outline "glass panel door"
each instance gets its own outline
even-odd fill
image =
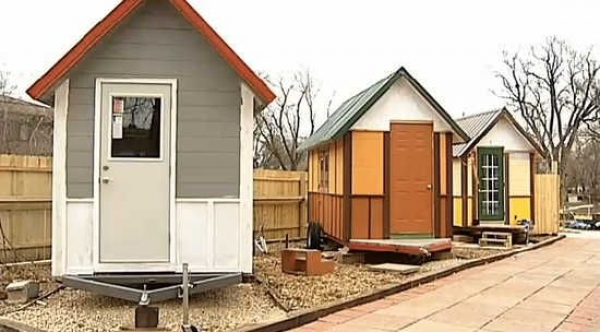
[[[493,221],[500,220],[504,220],[504,171],[503,148],[478,148],[479,170],[479,212],[480,220],[484,221],[488,220]]]

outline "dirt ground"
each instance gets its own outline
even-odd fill
[[[280,245],[272,245],[270,254],[255,258],[255,272],[258,278],[266,283],[243,284],[205,293],[194,298],[191,302],[191,321],[209,332],[227,331],[244,325],[284,318],[287,314],[273,299],[267,289],[271,290],[285,307],[291,311],[323,305],[342,299],[352,298],[377,289],[399,283],[409,278],[415,278],[424,273],[458,265],[466,261],[464,250],[455,252],[461,257],[429,262],[422,265],[417,273],[407,276],[401,274],[370,271],[366,265],[358,264],[339,264],[333,274],[314,277],[290,275],[282,273],[279,258]],[[73,289],[64,289],[47,299],[24,310],[14,311],[18,308],[0,301],[0,316],[18,321],[48,331],[115,331],[121,326],[130,326],[133,322],[135,304]],[[2,279],[0,283],[3,287],[14,280],[32,279],[40,282],[42,294],[58,286],[51,278],[49,265],[2,268]],[[179,331],[180,317],[180,301],[174,300],[158,304],[161,324],[171,331]],[[497,253],[493,250],[471,250],[471,258],[477,258]]]

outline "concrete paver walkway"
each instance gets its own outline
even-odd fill
[[[578,238],[567,238],[547,247],[519,254],[505,260],[474,268],[434,282],[370,303],[333,314],[294,330],[298,332],[334,331],[357,332],[413,331],[424,332],[431,331],[534,332],[600,331],[600,239]]]

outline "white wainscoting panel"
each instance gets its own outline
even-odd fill
[[[93,272],[93,202],[84,200],[67,200],[67,208],[66,229],[67,239],[66,243],[67,261],[67,274],[88,274]]]

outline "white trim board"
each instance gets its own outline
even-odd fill
[[[240,109],[240,147],[239,160],[240,175],[239,179],[240,183],[239,196],[240,201],[239,208],[239,223],[240,227],[239,236],[239,244],[240,270],[245,273],[252,273],[253,271],[253,204],[253,162],[254,98],[255,96],[251,89],[245,84],[241,82],[241,93],[242,101]]]
[[[66,249],[66,244],[67,232],[66,227],[67,217],[66,198],[67,194],[66,181],[67,125],[67,119],[69,104],[69,80],[67,79],[58,86],[55,92],[53,142],[53,150],[52,203],[52,276],[60,276],[65,272],[67,262]]]

